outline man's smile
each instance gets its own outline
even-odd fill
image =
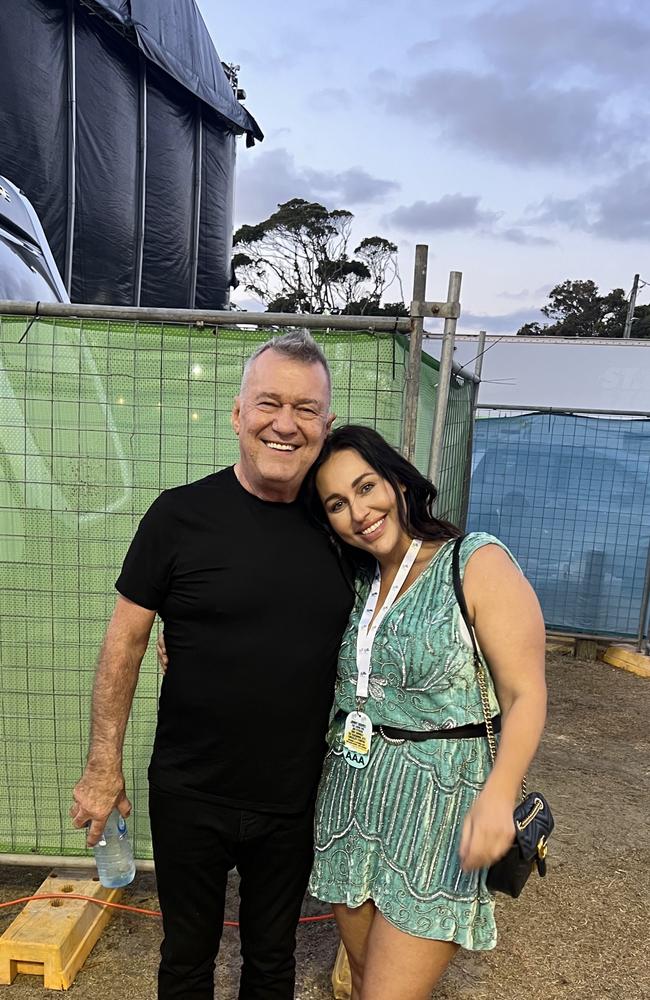
[[[264,441],[264,444],[269,448],[273,450],[292,452],[296,450],[298,446],[294,444],[291,444],[274,441]]]

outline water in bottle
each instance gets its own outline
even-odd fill
[[[127,829],[126,822],[117,809],[114,809],[109,816],[101,838],[97,845],[93,848],[100,882],[106,888],[119,888],[127,885],[133,881],[135,874],[135,866],[131,844]]]

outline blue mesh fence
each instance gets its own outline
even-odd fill
[[[475,422],[468,529],[493,532],[511,548],[538,594],[548,628],[577,633],[623,637],[637,636],[650,539],[650,420],[585,417],[562,414],[533,412],[521,415],[503,415],[479,419]]]

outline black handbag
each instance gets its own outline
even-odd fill
[[[526,777],[522,782],[522,797],[513,814],[515,829],[515,836],[513,844],[506,854],[488,869],[486,886],[490,892],[502,892],[515,898],[519,896],[535,864],[541,878],[546,875],[546,859],[548,839],[554,828],[554,821],[548,802],[540,792],[526,792]],[[492,722],[485,671],[465,602],[460,574],[460,549],[463,537],[457,539],[453,547],[452,568],[455,596],[472,642],[476,675],[479,688],[492,766],[496,757],[496,744]]]

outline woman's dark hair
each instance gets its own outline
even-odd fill
[[[455,525],[434,515],[433,508],[437,495],[436,487],[425,477],[375,430],[369,427],[349,424],[336,429],[328,437],[319,456],[309,472],[305,482],[306,496],[311,511],[316,520],[331,531],[326,514],[317,492],[315,482],[318,471],[333,454],[345,450],[354,450],[384,479],[393,487],[398,501],[398,515],[401,526],[409,537],[429,541],[446,540],[460,536],[461,532]],[[341,543],[339,546],[357,567],[371,568],[376,563],[366,552]]]

